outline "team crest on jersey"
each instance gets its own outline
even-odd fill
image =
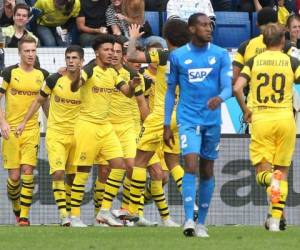
[[[213,55],[213,57],[208,57],[208,61],[210,65],[212,65],[216,63],[216,59]]]
[[[209,74],[212,70],[212,68],[200,68],[196,69],[189,69],[188,72],[189,82],[192,83],[197,82],[201,82],[205,80],[205,79]]]
[[[188,59],[184,61],[184,64],[188,65],[192,63],[192,60],[190,59]]]

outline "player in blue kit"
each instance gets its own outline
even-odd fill
[[[184,234],[188,236],[209,237],[207,229],[204,225],[210,203],[214,189],[214,176],[213,171],[214,161],[218,156],[218,151],[220,139],[221,126],[221,103],[232,96],[232,90],[231,83],[232,79],[231,62],[227,51],[211,43],[212,31],[212,27],[210,19],[204,14],[197,13],[190,16],[188,23],[189,30],[192,36],[191,42],[173,51],[170,56],[170,69],[168,75],[168,89],[166,94],[165,113],[164,140],[170,148],[174,139],[170,127],[171,116],[175,101],[176,93],[176,86],[179,85],[179,100],[177,108],[177,122],[179,129],[181,150],[185,163],[185,172],[182,185],[182,191],[185,214]],[[198,165],[200,173],[198,222],[196,226],[193,220],[193,212],[196,193],[196,172]]]

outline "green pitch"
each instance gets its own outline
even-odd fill
[[[0,226],[0,250],[33,250],[37,249],[42,250],[78,250],[107,249],[118,250],[116,249],[132,250],[136,249],[173,250],[177,249],[184,250],[196,249],[201,250],[286,250],[299,249],[300,243],[300,227],[294,227],[290,226],[287,231],[276,233],[272,233],[265,230],[261,227],[249,226],[235,226],[209,227],[210,238],[206,239],[196,238],[185,238],[182,233],[182,229],[156,228],[99,228],[91,227],[82,229],[80,228],[64,228],[53,226],[32,226],[29,228],[22,228],[11,226]]]

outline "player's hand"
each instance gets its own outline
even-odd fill
[[[25,128],[26,124],[23,122],[20,124],[19,124],[17,128],[16,128],[14,133],[16,137],[22,136],[21,135]]]
[[[9,137],[10,130],[10,126],[5,120],[3,121],[2,122],[0,126],[1,132],[2,137],[7,140]]]
[[[248,109],[244,112],[243,117],[244,121],[248,123],[251,123],[252,117],[252,112]]]
[[[172,145],[176,144],[175,143],[175,141],[173,133],[170,127],[171,126],[164,126],[164,131],[163,136],[164,142],[171,150],[173,147]]]
[[[130,87],[134,89],[141,84],[141,78],[139,76],[135,76],[135,78],[134,76],[130,82]]]
[[[132,38],[139,39],[144,33],[145,32],[140,32],[140,30],[141,26],[137,24],[133,24],[129,26],[129,37]]]
[[[219,96],[215,96],[217,97],[214,97],[210,99],[209,99],[207,104],[209,109],[214,110],[219,107],[219,106],[222,102],[223,101]]]

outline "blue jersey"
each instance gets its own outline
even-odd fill
[[[224,101],[232,96],[232,80],[231,61],[226,50],[210,43],[203,47],[197,47],[190,43],[173,51],[169,56],[170,69],[167,75],[168,89],[166,96],[165,111],[165,124],[169,126],[174,103],[176,85],[179,85],[179,100],[177,108],[177,120],[179,125],[189,124],[210,126],[211,125],[217,125],[221,124],[221,106],[214,110],[208,109],[208,103],[209,99],[218,96]]]

